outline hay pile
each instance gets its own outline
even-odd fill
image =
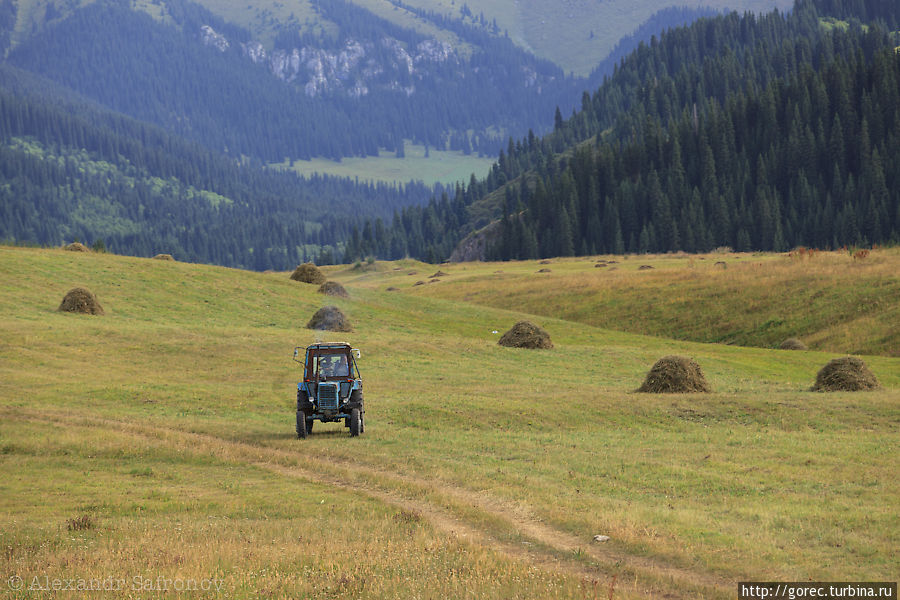
[[[337,306],[324,306],[315,313],[307,324],[307,328],[315,330],[320,330],[344,332],[348,332],[353,331],[349,321],[342,311]]]
[[[78,287],[71,290],[66,294],[59,306],[58,311],[97,315],[103,315],[104,311],[94,295],[87,289]]]
[[[876,378],[863,361],[857,358],[850,356],[831,360],[818,372],[815,383],[811,389],[813,391],[861,391],[878,389],[880,386]]]
[[[349,298],[349,294],[346,290],[340,283],[332,281],[327,281],[318,288],[317,292],[325,295],[345,298]]]
[[[430,276],[432,278],[437,278],[445,276],[449,274],[439,270],[438,271]]]
[[[152,258],[156,260],[175,261],[174,257],[170,254],[157,254]]]
[[[542,268],[537,271],[537,273],[547,273],[552,272],[551,269],[547,268]]]
[[[68,251],[85,252],[90,252],[89,248],[79,242],[75,242],[64,246],[64,250]]]
[[[290,278],[293,280],[305,283],[320,285],[326,282],[326,276],[312,263],[305,263],[298,266],[291,275]]]
[[[644,382],[637,391],[648,393],[679,393],[712,392],[698,363],[690,358],[671,354],[660,359],[653,365]]]
[[[651,265],[641,265],[638,270],[650,270],[655,268]]]
[[[779,348],[785,350],[801,350],[803,351],[808,350],[808,347],[800,340],[794,337],[785,339],[780,345]]]
[[[509,347],[535,349],[550,349],[554,347],[548,333],[540,327],[527,321],[519,321],[512,328],[502,335],[498,342],[499,345]]]

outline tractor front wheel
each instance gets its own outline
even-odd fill
[[[361,420],[360,413],[359,409],[355,408],[351,410],[350,423],[350,433],[351,437],[355,437],[359,435],[361,430]]]
[[[298,439],[304,439],[308,436],[307,423],[306,416],[304,412],[298,410],[296,413],[296,428]]]

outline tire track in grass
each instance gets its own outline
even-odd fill
[[[486,494],[464,489],[439,481],[387,470],[342,459],[323,458],[245,442],[230,440],[210,434],[152,424],[83,415],[75,416],[62,412],[14,409],[3,411],[4,418],[20,418],[62,426],[112,429],[191,452],[206,454],[230,462],[256,467],[281,476],[300,478],[368,496],[398,509],[418,513],[434,528],[472,543],[494,549],[516,560],[524,560],[550,570],[562,570],[587,579],[618,577],[620,590],[627,586],[641,596],[672,598],[725,598],[733,596],[734,582],[713,574],[671,565],[661,560],[629,554],[614,547],[602,547],[546,524],[524,507],[503,502]]]

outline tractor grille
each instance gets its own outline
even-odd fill
[[[328,383],[323,383],[318,386],[318,405],[320,410],[337,410],[339,402],[338,393],[338,387],[336,384]]]

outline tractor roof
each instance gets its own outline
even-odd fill
[[[350,349],[353,347],[351,345],[345,342],[331,342],[329,343],[318,343],[308,346],[306,350],[315,349],[328,349],[343,348]]]

